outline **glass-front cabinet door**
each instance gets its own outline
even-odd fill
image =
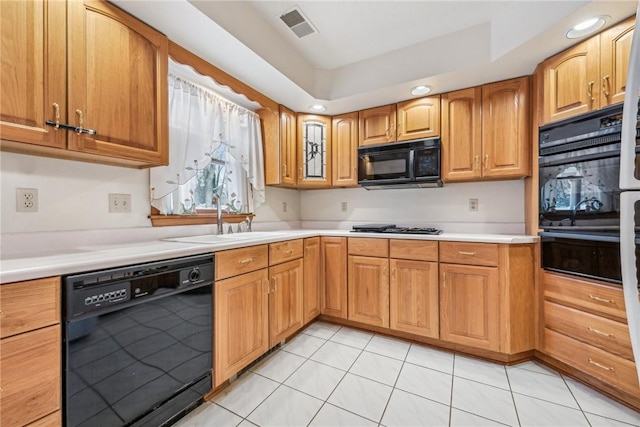
[[[327,188],[331,186],[331,118],[327,116],[298,114],[298,188]]]

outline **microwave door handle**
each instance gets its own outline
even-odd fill
[[[415,181],[416,177],[415,176],[415,167],[416,169],[415,160],[415,151],[416,150],[412,149],[409,152],[409,157],[408,166],[409,172],[409,180],[411,181]]]
[[[620,187],[622,190],[629,189],[640,189],[640,181],[634,177],[635,161],[636,131],[637,124],[638,102],[638,93],[640,89],[640,31],[634,31],[632,42],[626,81],[621,134],[621,151],[622,151],[620,163]],[[640,20],[640,4],[636,16],[636,26]]]

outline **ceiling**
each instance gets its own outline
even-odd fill
[[[533,73],[536,65],[546,58],[580,41],[566,39],[565,34],[572,25],[592,16],[605,15],[609,17],[605,28],[635,14],[638,1],[579,0],[563,1],[450,1],[305,1],[112,0],[119,6],[166,34],[169,38],[278,102],[296,111],[307,111],[310,105],[320,102],[328,107],[326,114],[333,115],[410,99],[410,88],[419,84],[431,85],[435,94]],[[299,39],[278,17],[295,7],[299,9],[318,31]]]

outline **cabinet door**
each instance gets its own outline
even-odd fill
[[[298,188],[326,188],[331,186],[331,134],[332,126],[330,117],[317,115],[305,114],[297,114],[298,177]]]
[[[296,165],[297,161],[296,130],[296,113],[280,105],[280,149],[281,173],[281,185],[286,186],[295,187],[297,184],[297,174]]]
[[[603,107],[625,101],[624,100],[625,87],[635,21],[635,17],[612,27],[600,34],[601,54],[601,88],[602,90],[600,106]]]
[[[92,136],[68,131],[68,148],[75,151],[137,161],[148,166],[168,164],[168,100],[167,96],[168,38],[107,2],[71,1],[68,5],[68,58],[69,76],[68,103],[70,124],[94,130],[98,133]]]
[[[500,347],[499,339],[500,335],[499,326],[499,308],[500,300],[497,268],[476,266],[446,264],[440,263],[441,276],[440,287],[440,336],[442,340],[488,350],[498,351]]]
[[[390,259],[391,270],[390,281],[390,328],[396,330],[433,338],[439,338],[439,313],[438,290],[438,262],[431,262]]]
[[[599,37],[591,37],[591,38],[549,59],[543,63],[543,80],[545,99],[543,113],[543,120],[544,124],[579,115],[598,108],[600,103],[599,98],[600,91],[599,76]]]
[[[481,86],[448,93],[442,95],[442,131],[441,135],[442,151],[442,177],[444,182],[466,181],[476,179],[482,176],[480,161],[482,154],[481,109]]]
[[[386,143],[395,141],[396,135],[396,107],[394,103],[391,105],[383,106],[360,111],[359,114],[359,146],[372,145]]]
[[[294,333],[303,326],[303,259],[298,259],[277,265],[269,268],[270,285],[269,304],[270,347],[274,346],[278,343]]]
[[[0,340],[2,351],[0,358],[0,388],[2,392],[2,398],[0,402],[0,425],[7,426],[21,426],[29,423],[60,409],[61,405],[61,346],[60,325],[55,325]]]
[[[3,140],[22,142],[60,148],[66,147],[66,131],[45,125],[46,120],[56,121],[56,111],[59,111],[59,121],[66,124],[66,36],[64,30],[66,26],[66,6],[64,2],[54,1],[46,2],[24,1],[0,1],[0,14],[2,21],[0,32],[2,51],[0,63],[0,132]]]
[[[347,319],[347,238],[341,237],[321,237],[321,310],[322,314]]]
[[[358,179],[357,172],[358,124],[358,113],[354,112],[333,117],[332,120],[332,186],[337,187],[356,187]]]
[[[216,281],[214,288],[215,295],[214,328],[215,333],[214,338],[214,370],[215,386],[219,386],[223,382],[249,364],[269,349],[269,333],[268,298],[269,286],[267,278],[267,268],[220,281]]]
[[[495,178],[518,178],[527,176],[531,174],[530,156],[531,148],[529,118],[529,77],[524,77],[486,85],[482,87],[482,123],[483,161],[483,176]]]
[[[389,327],[389,275],[388,271],[389,263],[388,258],[378,258],[358,256],[349,256],[348,265],[348,319],[376,326]]]
[[[308,238],[304,240],[304,259],[303,272],[304,276],[303,283],[303,319],[305,324],[309,322],[320,314],[321,301],[320,288],[320,237]]]
[[[396,105],[397,111],[397,141],[404,141],[422,138],[436,137],[440,135],[440,96],[432,96],[403,102]]]

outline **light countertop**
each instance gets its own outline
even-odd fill
[[[445,233],[438,235],[392,234],[384,233],[356,233],[345,230],[284,230],[269,232],[255,232],[221,236],[213,235],[194,236],[133,243],[109,245],[90,245],[56,251],[21,254],[13,257],[3,254],[0,260],[0,283],[6,283],[115,267],[133,264],[218,251],[261,244],[266,244],[286,240],[318,236],[357,237],[472,242],[508,244],[525,244],[537,242],[537,236],[522,235]]]

